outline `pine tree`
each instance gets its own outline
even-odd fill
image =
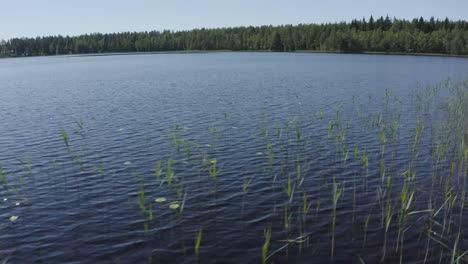
[[[274,51],[284,51],[284,48],[282,40],[280,35],[278,31],[274,31],[273,37],[272,40],[271,50]]]

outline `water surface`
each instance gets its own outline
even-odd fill
[[[359,159],[342,162],[333,139],[326,141],[329,120],[335,120],[337,111],[351,124],[345,140],[351,153],[356,145],[378,158],[379,136],[363,130],[357,108],[362,114],[382,112],[386,90],[392,101],[391,113],[401,113],[401,135],[391,151],[402,155],[392,159],[394,167],[404,166],[416,114],[410,114],[414,92],[447,80],[462,80],[468,72],[468,60],[462,58],[334,54],[285,53],[212,53],[190,54],[151,54],[135,56],[71,57],[66,56],[0,59],[0,165],[7,174],[9,188],[0,190],[0,260],[10,255],[10,263],[157,263],[196,262],[194,247],[196,230],[203,229],[199,263],[260,263],[265,229],[273,229],[270,253],[284,245],[286,240],[308,235],[308,245],[294,243],[274,256],[275,262],[326,263],[330,261],[331,186],[334,176],[345,182],[337,216],[335,260],[357,262],[362,258],[373,264],[381,258],[382,234],[378,215],[371,218],[366,247],[362,248],[363,223],[375,206],[375,189],[379,184],[379,168],[375,163],[365,177]],[[155,179],[155,165],[160,159],[166,167],[169,157],[174,158],[174,170],[181,186],[177,187]],[[299,185],[293,202],[288,202],[286,187],[289,174],[296,178],[298,159],[308,179]],[[409,231],[405,251],[408,262],[421,260],[418,232]],[[202,165],[203,157],[217,160],[222,169],[215,183]],[[298,218],[303,192],[312,204],[305,226],[300,227]],[[145,198],[154,218],[149,222],[138,204],[142,178],[145,184]],[[368,191],[361,191],[356,200],[355,221],[351,224],[353,187],[363,185],[363,177],[369,178]],[[185,196],[184,210],[180,215],[168,207],[168,201],[183,201]],[[273,169],[269,169],[267,143],[272,144],[276,162]],[[284,208],[293,213],[290,229],[284,227]],[[431,176],[423,161],[418,169],[423,178]],[[179,152],[174,144],[173,131],[181,141]],[[68,133],[68,148],[61,135],[61,128]],[[399,259],[399,252],[388,257],[388,263]],[[167,203],[154,203],[157,197],[167,197]],[[246,195],[242,186],[251,179]],[[296,128],[301,129],[301,136],[297,141]],[[9,221],[10,216],[18,216],[18,221]]]

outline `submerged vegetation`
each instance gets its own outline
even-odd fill
[[[206,137],[198,142],[190,134],[188,126],[183,129],[177,120],[169,131],[167,139],[173,147],[153,161],[150,175],[135,176],[135,192],[129,199],[135,214],[142,217],[141,226],[150,247],[158,247],[154,240],[176,241],[183,257],[205,262],[211,254],[204,247],[214,250],[218,247],[231,248],[234,241],[222,240],[226,245],[218,242],[220,231],[213,222],[190,224],[191,213],[204,212],[206,218],[222,221],[218,216],[222,210],[237,210],[241,218],[231,216],[225,224],[239,227],[237,238],[250,237],[245,242],[254,242],[255,257],[244,255],[248,262],[277,263],[290,259],[295,260],[303,257],[314,262],[341,261],[353,259],[368,263],[403,263],[416,260],[427,263],[460,263],[468,261],[468,232],[462,228],[468,223],[466,203],[468,160],[468,81],[456,83],[449,80],[442,84],[416,91],[412,97],[405,99],[392,96],[388,90],[379,103],[382,109],[374,114],[365,108],[372,101],[360,103],[354,100],[351,104],[331,107],[329,111],[322,109],[290,118],[286,122],[274,121],[263,108],[260,121],[251,127],[242,127],[225,114],[223,126],[210,125],[206,130]],[[25,168],[18,177],[12,172],[0,167],[1,198],[24,203],[30,200],[20,191],[27,182],[22,176],[30,176],[31,166],[28,162],[21,162]],[[224,154],[223,136],[236,133],[237,129],[250,129],[252,136],[246,143],[258,147],[247,148],[251,153],[239,154],[241,158],[248,156],[257,166],[249,166],[248,162],[231,161]],[[62,128],[58,134],[77,171],[95,169],[80,158],[85,150],[75,144],[74,138]],[[248,231],[249,217],[260,217],[259,228]],[[233,205],[219,200],[229,191],[238,200]],[[22,215],[11,215],[6,225],[20,223]],[[171,235],[159,237],[160,227],[168,225]],[[96,175],[109,175],[112,169],[98,167]],[[150,253],[150,262],[158,258],[157,253]],[[222,188],[225,183],[237,188]],[[403,113],[403,101],[409,105]],[[90,133],[77,133],[83,137]]]
[[[468,22],[462,21],[441,20],[416,18],[411,21],[387,17],[373,18],[372,15],[369,19],[355,20],[347,22],[324,24],[308,24],[273,26],[223,28],[211,29],[196,29],[188,31],[171,31],[131,32],[104,34],[99,33],[76,36],[46,36],[34,38],[15,38],[0,42],[0,56],[29,56],[126,52],[188,51],[197,50],[271,51],[291,51],[300,50],[354,52],[376,52],[413,53],[468,55]]]

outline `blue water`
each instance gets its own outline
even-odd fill
[[[415,121],[408,112],[413,92],[448,80],[462,80],[468,76],[468,60],[464,58],[300,53],[214,53],[154,54],[120,56],[44,57],[0,59],[0,164],[8,180],[8,188],[0,189],[0,261],[8,256],[11,263],[193,263],[197,261],[193,248],[197,230],[203,229],[199,263],[256,263],[260,261],[265,229],[273,228],[272,251],[283,246],[281,240],[299,237],[298,226],[295,215],[290,231],[280,230],[284,226],[283,211],[287,204],[286,191],[279,182],[285,183],[296,159],[302,159],[303,168],[310,176],[301,186],[301,192],[306,192],[313,203],[306,232],[311,242],[300,251],[296,244],[276,255],[276,263],[289,261],[298,263],[325,262],[330,261],[330,185],[332,176],[353,178],[361,166],[354,160],[338,167],[335,150],[322,141],[326,136],[329,120],[334,119],[338,108],[345,119],[358,122],[354,109],[361,108],[366,113],[382,111],[385,90],[394,98],[401,98],[402,103],[391,110],[403,112],[402,131]],[[369,247],[366,251],[351,243],[357,224],[337,225],[336,261],[357,261],[359,255],[372,263],[377,257],[381,242],[378,228],[368,233]],[[169,157],[174,158],[174,170],[181,188],[154,179],[156,163],[161,159],[166,167]],[[349,140],[366,147],[369,153],[378,152],[378,140],[356,128],[349,130]],[[375,191],[358,196],[358,219],[362,222],[373,205],[368,201],[375,198]],[[287,120],[301,124],[291,126],[291,138],[296,137],[296,126],[301,128],[302,140],[289,146],[276,135],[276,126],[281,128],[282,138],[287,138]],[[222,168],[216,184],[201,165],[203,157],[217,160]],[[152,207],[153,219],[148,222],[138,204],[142,178],[144,179],[147,205]],[[350,192],[346,191],[338,217],[341,222],[349,223]],[[265,137],[269,138],[274,150],[277,167],[269,171]],[[168,202],[185,200],[184,209],[180,215],[168,207]],[[179,153],[173,144],[172,131],[177,120],[177,136],[182,141]],[[401,153],[407,151],[405,144],[410,136],[402,133]],[[61,128],[68,134],[68,148],[61,134]],[[246,195],[241,188],[252,178]],[[419,245],[408,243],[408,251],[414,251]],[[167,198],[166,203],[154,203],[157,197]],[[266,127],[268,136],[262,135],[261,125]],[[294,201],[300,205],[302,197],[297,196]],[[16,221],[9,221],[10,216],[19,216]],[[421,256],[412,255],[409,260],[417,260]],[[379,174],[376,166],[370,173]],[[324,201],[316,210],[318,200]],[[190,148],[190,157],[184,152]]]

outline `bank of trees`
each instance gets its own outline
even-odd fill
[[[223,28],[211,29],[197,29],[186,31],[170,31],[132,32],[105,34],[96,33],[77,36],[51,36],[32,38],[16,38],[0,42],[0,55],[9,56],[22,56],[119,52],[181,51],[190,50],[244,50],[249,51],[264,50],[283,51],[308,50],[354,52],[372,51],[381,52],[426,53],[437,53],[457,55],[468,55],[468,21],[435,20],[433,17],[426,21],[422,18],[410,20],[391,19],[387,16],[374,19],[371,15],[370,19],[355,20],[348,22],[325,24],[308,24],[273,26]]]

